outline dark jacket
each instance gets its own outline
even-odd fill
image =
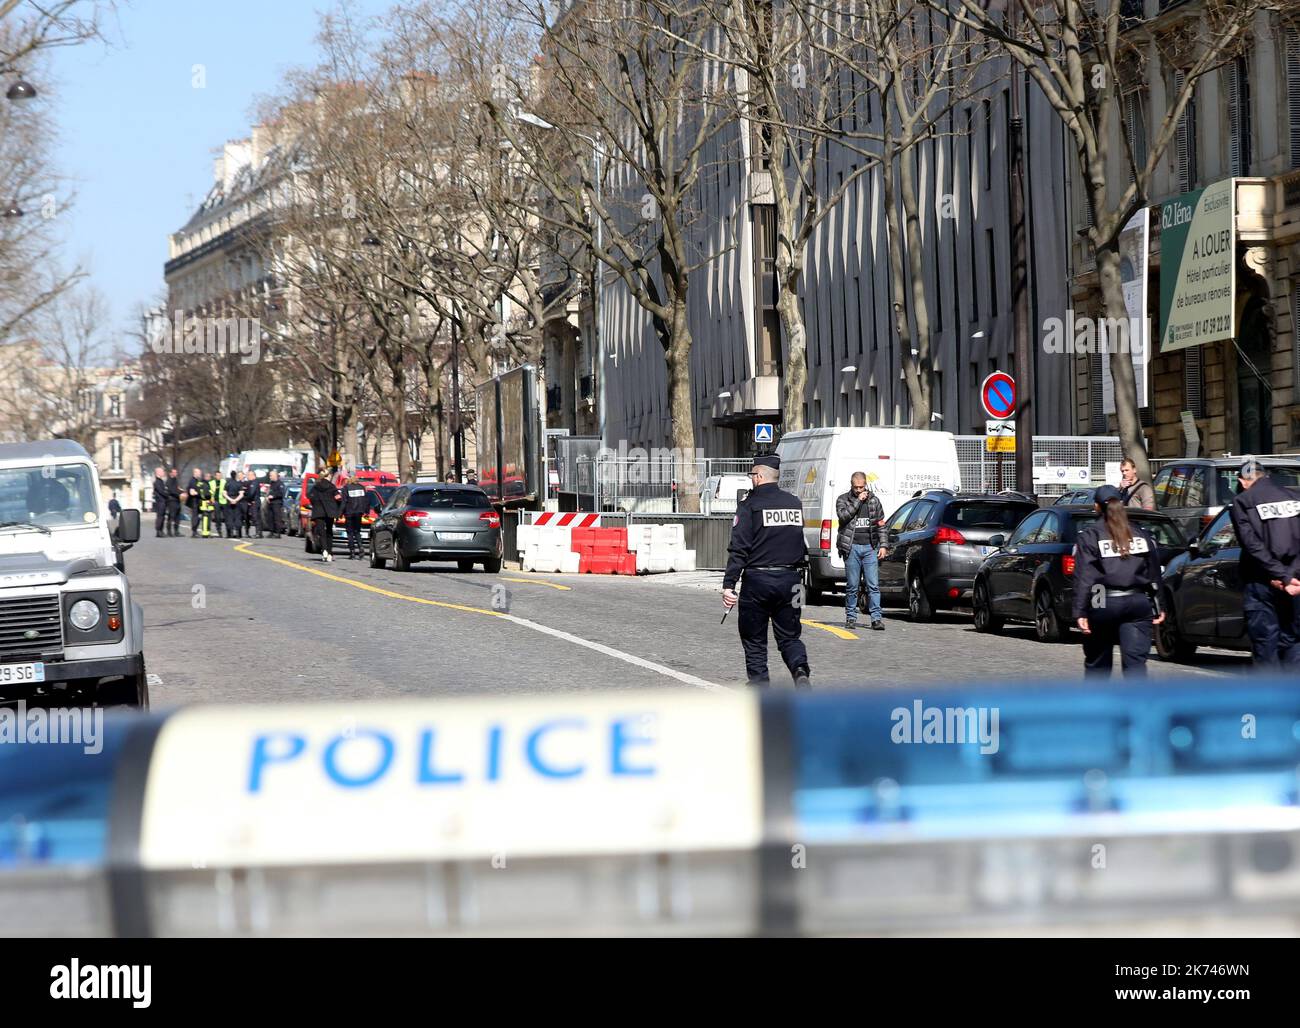
[[[1273,580],[1280,580],[1285,584],[1300,573],[1300,499],[1296,493],[1264,476],[1236,497],[1231,509],[1231,519],[1241,547],[1240,574],[1243,581],[1267,584]]]
[[[237,502],[239,497],[244,491],[246,483],[242,482],[233,474],[225,480],[223,486],[223,493],[226,504],[233,504]]]
[[[181,494],[181,490],[180,483],[178,478],[169,477],[166,481],[166,494],[169,505],[175,506],[180,504]]]
[[[754,488],[738,506],[728,549],[729,557],[723,581],[724,589],[734,589],[744,569],[758,567],[787,567],[792,569],[802,564],[807,557],[803,533],[803,513],[800,499],[782,490],[773,481]]]
[[[836,513],[838,521],[837,549],[842,558],[850,552],[855,532],[855,522],[860,518],[866,519],[869,523],[866,527],[870,529],[870,544],[872,548],[878,550],[880,546],[880,529],[879,522],[884,519],[883,507],[879,499],[869,487],[861,499],[854,496],[851,490],[836,498]]]
[[[268,481],[266,495],[269,503],[283,503],[285,496],[285,488],[282,480]]]
[[[1118,590],[1135,590],[1153,594],[1161,578],[1158,548],[1156,541],[1146,530],[1131,522],[1133,534],[1128,555],[1124,555],[1114,546],[1103,522],[1089,525],[1078,532],[1075,550],[1076,565],[1072,604],[1074,619],[1088,617],[1095,601],[1094,586]]]
[[[159,513],[163,512],[167,506],[168,491],[165,478],[155,477],[153,480],[153,491],[152,495],[154,512]]]
[[[200,496],[199,494],[202,483],[200,479],[192,477],[186,488],[186,497],[185,502],[192,507],[197,507],[200,501]]]
[[[344,485],[341,489],[343,494],[342,511],[344,516],[355,516],[364,515],[369,509],[369,502],[366,487],[359,483],[355,485]]]
[[[312,480],[308,492],[312,520],[332,520],[339,516],[341,506],[338,497],[339,491],[328,478],[322,476]]]

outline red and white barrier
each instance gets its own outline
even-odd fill
[[[547,526],[575,528],[589,528],[599,526],[601,515],[597,513],[569,512],[547,512],[524,512],[529,518],[521,523],[526,525]]]
[[[635,525],[630,528],[602,528],[592,522],[599,522],[599,514],[541,512],[518,526],[517,538],[522,570],[556,573],[637,574],[695,570],[695,551],[685,549],[683,525]]]

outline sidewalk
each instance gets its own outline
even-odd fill
[[[635,576],[635,580],[651,584],[720,591],[722,586],[723,570],[702,570],[698,571],[655,573]],[[550,577],[557,577],[562,580],[569,578],[579,579],[593,577],[631,580],[634,576],[592,575],[557,575],[551,574]],[[522,572],[520,561],[508,561],[503,564],[503,569],[514,573],[531,574],[531,572]]]

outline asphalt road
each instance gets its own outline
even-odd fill
[[[720,575],[629,577],[617,576],[459,573],[453,564],[420,564],[409,573],[371,569],[366,562],[338,559],[330,565],[304,553],[301,540],[159,539],[149,534],[125,556],[133,593],[145,612],[147,662],[155,707],[200,701],[270,701],[678,685],[694,688],[744,687],[744,669],[734,613],[721,626]],[[914,682],[1038,677],[1058,680],[1081,676],[1082,656],[1079,643],[1039,644],[1030,628],[1011,628],[1002,636],[978,635],[965,615],[942,615],[932,624],[911,624],[904,611],[888,611],[886,632],[844,633],[842,607],[809,606],[804,631],[816,687],[905,687]],[[1242,656],[1202,651],[1195,667],[1172,667],[1151,659],[1151,674],[1239,674],[1249,663]],[[788,679],[774,644],[771,648],[772,681],[785,686]]]

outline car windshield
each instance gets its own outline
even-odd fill
[[[254,464],[249,466],[246,470],[250,470],[259,478],[263,478],[267,477],[270,471],[277,471],[282,478],[293,475],[295,470],[292,466],[283,464]]]
[[[99,516],[99,497],[95,494],[91,470],[84,464],[72,464],[0,469],[0,522],[27,522],[46,527],[81,525],[95,522]]]
[[[1036,508],[1031,504],[1023,504],[999,502],[959,502],[950,503],[943,514],[943,524],[956,527],[984,527],[1008,530],[1014,527]]]
[[[1179,547],[1187,545],[1178,527],[1172,522],[1162,519],[1136,516],[1132,511],[1129,516],[1132,523],[1138,525],[1153,536],[1159,545]],[[1098,517],[1094,514],[1081,514],[1074,517],[1075,531],[1095,522]]]
[[[432,509],[490,509],[490,504],[486,494],[480,490],[468,489],[420,489],[412,492],[408,506]]]
[[[1219,482],[1218,495],[1221,503],[1227,505],[1238,492],[1237,467],[1216,469]],[[1300,465],[1286,465],[1284,466],[1266,466],[1267,473],[1276,484],[1289,488],[1300,487]]]

